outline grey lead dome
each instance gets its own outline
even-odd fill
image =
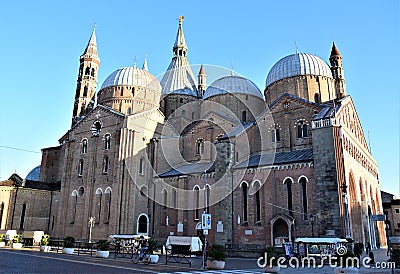
[[[156,91],[161,92],[161,86],[157,79],[150,73],[146,70],[135,67],[124,67],[117,70],[110,74],[102,84],[101,89],[112,86],[138,86],[147,88]]]
[[[213,82],[206,90],[203,96],[203,99],[214,96],[219,95],[231,93],[229,94],[241,94],[252,95],[263,99],[263,95],[257,86],[250,80],[240,76],[225,76]]]
[[[311,54],[303,53],[296,53],[285,57],[280,60],[273,66],[268,74],[266,81],[266,87],[277,81],[294,76],[305,75],[312,75],[323,76],[333,78],[329,65],[323,60],[317,56]]]

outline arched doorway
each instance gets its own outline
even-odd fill
[[[149,220],[147,216],[148,215],[142,214],[138,217],[137,224],[137,234],[141,234],[148,235],[148,232]]]
[[[294,219],[290,216],[285,215],[281,214],[279,214],[271,220],[271,245],[278,246],[278,247],[283,246],[284,241],[285,242],[291,242],[292,232],[292,226]]]

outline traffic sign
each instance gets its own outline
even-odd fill
[[[211,229],[211,214],[202,214],[202,227],[203,231],[205,229]]]

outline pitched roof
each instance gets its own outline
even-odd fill
[[[165,177],[170,177],[183,175],[194,174],[200,174],[205,172],[206,170],[206,173],[214,172],[215,168],[215,163],[213,162],[205,162],[201,163],[197,163],[178,166],[158,175],[158,176],[162,178]]]
[[[302,162],[313,161],[313,151],[312,147],[307,149],[297,150],[286,152],[271,153],[261,154],[257,154],[252,156],[248,159],[238,164],[233,167],[235,169],[252,167],[265,166],[271,165],[284,164],[298,162]]]

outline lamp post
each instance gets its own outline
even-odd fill
[[[314,237],[314,227],[315,219],[315,215],[311,214],[310,215],[310,221],[312,233],[312,237]]]
[[[347,190],[347,186],[345,182],[343,182],[340,187],[342,191],[342,201],[344,209],[345,225],[345,231],[346,237],[347,239],[351,238],[350,231],[349,219],[348,212],[348,203]]]

